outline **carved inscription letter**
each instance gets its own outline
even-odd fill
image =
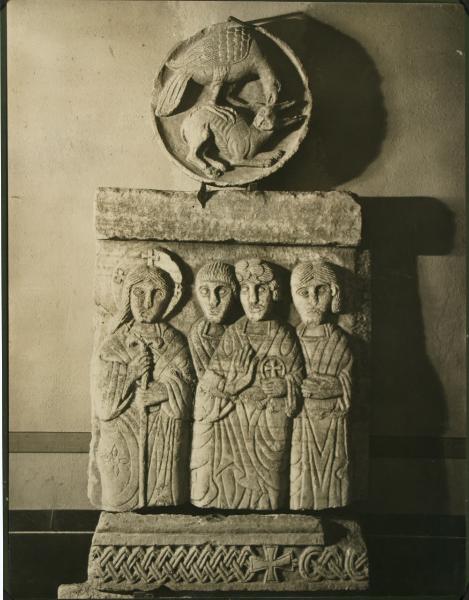
[[[300,263],[293,271],[291,281],[293,300],[302,320],[297,330],[305,360],[307,374],[302,384],[304,403],[301,413],[294,421],[291,457],[290,488],[290,508],[295,509],[321,509],[343,506],[349,502],[349,462],[347,418],[352,394],[352,356],[346,336],[342,329],[330,322],[332,314],[340,311],[341,294],[333,265],[323,261]]]

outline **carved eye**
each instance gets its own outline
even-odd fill
[[[159,298],[163,297],[165,295],[164,291],[160,288],[156,288],[154,292],[155,296]]]
[[[132,294],[135,296],[140,298],[141,297],[144,295],[144,291],[141,288],[135,287],[132,290]]]
[[[297,295],[301,296],[302,297],[308,297],[309,293],[307,288],[301,288],[297,290]]]
[[[229,292],[228,288],[226,287],[220,287],[219,289],[219,293],[220,297],[225,297]]]
[[[246,285],[241,285],[241,288],[240,289],[242,293],[248,293],[249,289],[250,288]]]
[[[201,295],[202,296],[207,296],[209,295],[209,291],[208,287],[204,286],[203,286],[199,288],[199,292]]]
[[[260,285],[258,289],[259,292],[262,293],[266,293],[267,291],[267,287],[264,285]]]

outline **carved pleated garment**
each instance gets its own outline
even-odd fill
[[[350,489],[347,412],[350,406],[352,385],[351,375],[352,365],[352,357],[346,336],[340,328],[329,324],[316,327],[316,335],[305,335],[305,325],[300,325],[297,330],[304,355],[307,375],[324,374],[338,377],[342,388],[342,396],[334,400],[305,399],[301,414],[294,420],[292,441],[290,479],[290,509],[322,509],[343,506],[349,502]]]
[[[227,329],[212,359],[205,375],[199,383],[196,395],[191,463],[191,502],[197,506],[234,509],[273,510],[280,508],[287,503],[289,445],[291,432],[291,416],[296,408],[299,395],[299,384],[303,375],[303,361],[300,347],[292,331],[286,326],[274,321],[267,321],[257,324],[258,334],[248,330],[251,325],[244,317]],[[218,384],[226,379],[234,353],[248,342],[255,351],[258,361],[253,381],[234,401],[219,392]],[[274,358],[274,364],[282,364],[287,387],[285,398],[267,399],[261,387],[262,366],[267,358]]]
[[[135,335],[138,325],[124,325],[105,340],[98,352],[93,375],[93,431],[90,457],[89,499],[98,508],[113,511],[127,511],[146,506],[175,505],[187,502],[189,494],[188,478],[190,435],[190,422],[195,378],[187,343],[181,334],[165,323],[153,324],[153,332],[151,337],[154,367],[151,379],[165,387],[168,399],[162,403],[149,407],[144,411],[134,403],[136,384],[128,384],[128,367],[135,344]]]
[[[202,317],[193,323],[188,337],[189,345],[196,374],[199,379],[203,376],[225,330],[225,325],[209,322],[206,318]]]

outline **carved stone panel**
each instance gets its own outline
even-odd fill
[[[256,507],[256,498],[263,497],[256,508],[276,506],[290,508],[288,488],[293,464],[290,452],[295,452],[298,429],[306,414],[302,386],[308,347],[301,335],[301,320],[290,294],[290,277],[296,265],[321,259],[333,264],[341,283],[341,313],[332,313],[330,330],[343,331],[354,359],[354,394],[351,408],[345,419],[347,443],[341,447],[348,452],[348,463],[344,471],[344,483],[350,481],[348,492],[343,491],[342,500],[328,501],[330,505],[342,505],[365,494],[367,479],[367,455],[366,354],[365,350],[369,331],[369,313],[366,294],[367,268],[361,253],[349,248],[315,248],[296,246],[164,242],[164,250],[177,261],[183,283],[179,302],[165,321],[187,338],[198,382],[192,401],[189,427],[193,432],[191,476],[186,462],[186,478],[192,481],[192,501],[199,506],[226,508]],[[97,309],[96,348],[100,348],[116,309],[116,284],[112,279],[123,275],[119,270],[130,256],[150,256],[158,244],[150,241],[107,241],[98,242],[96,293]],[[250,310],[249,299],[258,270],[264,278],[259,262],[270,264],[276,280],[271,306],[272,312],[264,319],[256,321],[256,310],[248,319],[243,306]],[[253,361],[252,382],[240,392],[219,389],[240,367],[234,359],[242,360],[237,351],[247,348],[246,339],[251,349],[243,358]],[[270,401],[263,389],[276,384],[269,381],[274,374],[287,383],[288,393]],[[267,451],[270,458],[261,458],[268,466],[261,485],[254,474],[257,447]],[[237,481],[232,498],[222,500],[226,483],[235,476]],[[202,467],[216,457],[221,467],[225,460],[234,464],[226,470]],[[257,348],[257,340],[264,340],[264,347],[276,331],[277,335],[264,356],[264,348]],[[273,431],[283,431],[275,443],[260,439],[265,434],[268,440]],[[289,372],[296,360],[302,375]],[[298,509],[314,508],[308,502],[294,506]],[[219,293],[223,289],[229,302],[221,303]],[[240,501],[240,495],[248,484],[250,492]],[[311,444],[309,438],[300,436],[300,443]],[[243,407],[255,411],[251,414],[241,414]],[[210,499],[211,493],[215,488],[223,491]],[[317,426],[327,423],[314,417]],[[308,473],[302,468],[300,480]],[[249,477],[241,477],[242,472],[250,472]],[[215,370],[207,369],[214,360]],[[350,466],[361,465],[352,473]],[[317,461],[326,460],[325,452]],[[285,409],[287,401],[291,403],[287,413]],[[246,262],[253,254],[258,258]],[[248,276],[243,284],[243,271]],[[290,357],[298,355],[290,365]],[[208,297],[201,296],[201,287]],[[284,355],[290,344],[290,354]],[[211,314],[210,301],[215,308]],[[204,446],[203,439],[210,441]]]
[[[344,506],[366,492],[368,451],[367,358],[370,325],[368,253],[359,249],[361,210],[348,193],[304,194],[217,192],[202,209],[193,193],[172,193],[147,190],[100,190],[96,213],[98,235],[95,292],[96,314],[92,378],[92,442],[90,451],[89,496],[96,507],[119,514],[103,513],[89,556],[89,581],[82,587],[62,586],[60,597],[130,597],[166,586],[175,590],[249,590],[296,591],[367,589],[368,567],[366,550],[358,527],[353,522],[319,519],[300,514],[218,516],[213,510],[281,511],[316,510]],[[157,515],[131,512],[175,505],[185,514]],[[201,509],[211,516],[194,516]],[[223,227],[230,220],[229,235]]]
[[[152,107],[159,136],[171,157],[190,177],[218,186],[244,185],[257,180],[277,170],[294,154],[307,131],[312,102],[304,69],[291,49],[282,41],[261,27],[231,19],[226,22],[209,26],[176,46],[167,56],[156,77],[153,93]]]

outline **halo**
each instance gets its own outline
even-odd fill
[[[163,316],[164,318],[171,314],[181,299],[182,295],[182,273],[178,265],[166,250],[160,247],[147,248],[143,251],[137,252],[130,254],[126,260],[118,265],[114,270],[112,276],[112,291],[116,306],[119,306],[121,301],[123,284],[128,273],[133,269],[140,266],[145,265],[149,267],[156,267],[168,273],[174,284],[174,288],[173,295]]]

